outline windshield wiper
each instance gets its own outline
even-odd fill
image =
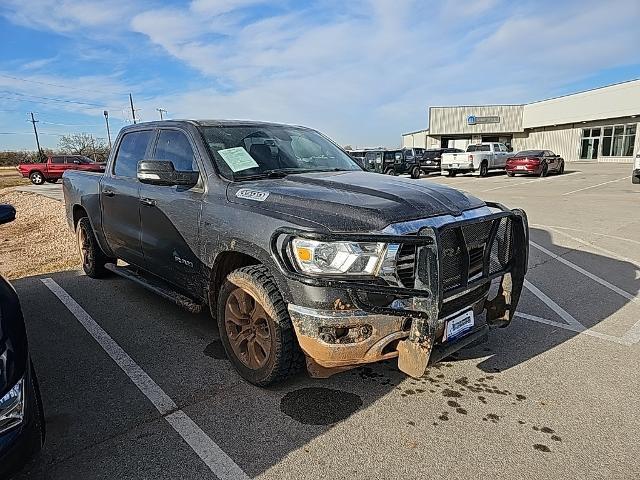
[[[337,168],[326,169],[314,168],[283,168],[281,169],[273,169],[260,172],[254,174],[238,176],[234,177],[234,181],[252,180],[270,178],[283,178],[291,174],[296,174],[320,172],[326,172],[343,171],[343,169]]]

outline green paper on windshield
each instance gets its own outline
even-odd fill
[[[254,168],[259,166],[243,147],[235,147],[217,151],[234,173],[244,170]]]

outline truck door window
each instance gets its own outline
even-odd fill
[[[161,130],[159,136],[154,156],[155,160],[163,160],[173,162],[174,168],[178,171],[199,171],[192,147],[187,137],[183,132],[176,130]]]
[[[145,130],[128,133],[124,135],[121,141],[114,163],[113,171],[114,175],[121,177],[136,178],[137,174],[137,165],[139,161],[143,159],[150,140],[154,132],[151,130]]]
[[[64,164],[65,162],[65,157],[61,156],[55,156],[51,157],[51,163],[56,164]]]

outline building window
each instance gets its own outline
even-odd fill
[[[593,159],[597,158],[598,152],[598,145],[601,144],[601,150],[600,154],[604,157],[618,157],[633,156],[637,124],[624,124],[622,125],[616,125],[606,126],[599,128],[583,129],[580,157],[582,159]]]

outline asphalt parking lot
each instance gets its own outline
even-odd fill
[[[47,423],[46,449],[19,478],[46,479],[95,478],[116,479],[289,478],[518,478],[640,478],[640,395],[640,214],[640,188],[630,182],[631,165],[596,165],[568,163],[565,175],[545,178],[508,178],[504,175],[443,177],[433,175],[417,181],[443,183],[528,212],[532,231],[527,287],[511,327],[493,331],[488,343],[463,351],[431,369],[420,381],[403,376],[391,361],[364,367],[323,380],[313,380],[301,375],[276,388],[262,389],[247,384],[234,372],[221,350],[216,325],[207,314],[192,315],[124,279],[93,280],[73,271],[14,281],[23,304],[34,362],[41,386]]]

